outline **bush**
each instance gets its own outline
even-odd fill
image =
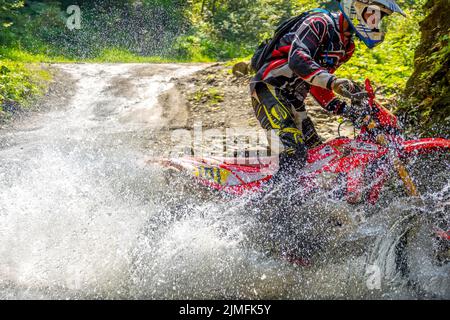
[[[26,65],[22,63],[8,60],[0,60],[0,110],[1,112],[0,117],[4,117],[6,112],[14,112],[20,109],[20,108],[29,106],[34,97],[41,95],[45,90],[47,81],[51,78],[50,73],[41,69],[36,65]]]

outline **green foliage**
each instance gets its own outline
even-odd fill
[[[24,6],[24,1],[22,0],[0,0],[0,32],[5,32],[7,28],[11,27],[13,23],[13,17],[16,13],[16,11],[15,10],[20,8]]]
[[[216,88],[209,88],[208,90],[208,94],[212,105],[215,105],[219,103],[224,101],[224,94],[221,92]]]
[[[415,132],[426,134],[432,133],[449,136],[450,114],[450,24],[448,17],[450,13],[450,8],[448,5],[448,0],[428,0],[425,6],[428,14],[425,20],[421,24],[422,35],[420,44],[417,48],[415,55],[415,69],[414,73],[407,83],[407,88],[405,92],[406,102],[401,105],[399,111],[407,114],[410,123]]]
[[[1,106],[0,119],[5,111],[13,112],[23,107],[27,107],[34,97],[42,94],[45,90],[47,81],[51,78],[49,73],[41,69],[36,65],[25,65],[22,63],[0,59],[0,108]]]
[[[94,58],[86,60],[87,62],[108,63],[161,63],[178,62],[182,62],[181,60],[173,58],[166,58],[158,56],[140,56],[132,53],[124,49],[116,48],[111,48],[109,49],[104,49]]]
[[[121,57],[129,61],[138,56],[162,57],[164,59],[188,60],[201,62],[232,59],[251,55],[261,40],[271,36],[276,26],[283,20],[306,10],[319,6],[335,9],[335,1],[285,0],[150,0],[132,1],[105,0],[87,1],[82,0],[38,1],[27,0],[25,7],[19,9],[13,19],[14,23],[7,34],[0,35],[0,42],[37,55],[42,54],[51,57],[65,57],[71,59],[101,59],[105,52],[117,52],[117,57],[107,56],[107,61],[120,61]],[[389,88],[395,88],[394,81],[402,86],[411,70],[412,60],[412,52],[417,42],[418,28],[417,23],[421,18],[413,8],[411,1],[403,1],[403,5],[409,7],[410,19],[397,18],[393,24],[392,32],[384,45],[372,52],[359,45],[354,58],[341,73],[354,77],[366,71],[368,67],[376,65],[373,77],[376,81],[384,84]],[[82,29],[69,31],[65,25],[67,17],[65,10],[69,4],[79,4],[82,10]],[[127,56],[118,53],[129,52]],[[412,3],[424,2],[420,0]]]
[[[23,8],[16,10],[16,14],[12,16],[13,24],[7,33],[0,34],[0,43],[12,47],[16,47],[38,55],[43,53],[49,56],[62,56],[74,59],[91,59],[97,57],[106,49],[115,48],[128,51],[137,56],[150,56],[173,57],[173,40],[185,33],[188,25],[184,12],[185,2],[180,0],[155,0],[137,1],[133,0],[123,1],[114,0],[80,1],[32,1],[28,0]],[[69,5],[78,4],[81,9],[81,29],[69,30],[66,25],[68,17],[66,10]]]
[[[193,94],[192,99],[197,102],[207,103],[210,106],[215,106],[219,103],[224,101],[224,96],[223,92],[220,92],[217,88],[211,87],[213,88],[204,88],[198,91]]]
[[[25,51],[23,49],[12,47],[2,47],[0,50],[0,61],[5,59],[22,63],[28,63],[51,62],[75,62],[75,60],[62,56],[49,56],[45,54],[41,53],[35,54]]]
[[[50,74],[34,64],[26,65],[20,61],[27,55],[18,50],[14,50],[2,46],[0,49],[0,120],[10,112],[14,112],[22,107],[27,106],[34,97],[43,93],[45,89],[45,84],[50,78]],[[4,44],[14,37],[13,29],[17,27],[15,23],[24,17],[21,16],[19,10],[24,8],[24,1],[20,0],[0,0],[0,42]]]
[[[211,0],[197,0],[193,2],[187,14],[193,26],[189,32],[196,40],[195,45],[191,47],[188,53],[192,56],[198,55],[220,60],[246,56],[251,54],[259,42],[272,35],[276,25],[295,14],[318,6],[315,1],[267,0],[229,0],[225,1]]]

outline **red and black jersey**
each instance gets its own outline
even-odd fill
[[[352,39],[346,41],[342,31],[343,15],[338,13],[312,12],[299,22],[286,34],[280,39],[271,56],[257,73],[252,82],[263,81],[296,96],[297,100],[304,101],[309,91],[326,110],[338,113],[342,104],[335,96],[331,88],[332,81],[336,78],[333,74],[336,69],[351,58],[355,47]]]

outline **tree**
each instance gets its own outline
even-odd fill
[[[416,51],[415,58],[415,70],[407,85],[406,95],[409,99],[409,104],[405,109],[415,121],[415,125],[421,128],[425,133],[430,130],[448,135],[448,130],[450,122],[450,86],[449,82],[450,76],[450,25],[448,0],[428,0],[425,6],[428,15],[421,24],[421,29],[422,35],[421,42]]]
[[[14,15],[16,10],[24,6],[24,1],[22,0],[0,0],[0,22],[1,20],[0,30],[6,28],[10,27],[12,24],[12,18]]]

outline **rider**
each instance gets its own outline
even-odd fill
[[[250,85],[253,107],[257,118],[264,129],[275,131],[284,147],[284,151],[280,154],[278,177],[280,172],[286,173],[290,168],[299,168],[306,163],[306,149],[319,145],[321,140],[316,131],[311,120],[306,114],[304,101],[309,92],[325,110],[335,114],[351,117],[352,109],[342,100],[336,97],[334,93],[350,99],[359,89],[350,80],[338,78],[333,74],[338,67],[350,59],[355,49],[352,35],[355,35],[371,49],[384,40],[384,31],[382,30],[383,18],[396,12],[406,16],[394,0],[338,0],[340,12],[329,12],[320,8],[309,12],[289,31],[281,37],[271,55],[257,72]]]

